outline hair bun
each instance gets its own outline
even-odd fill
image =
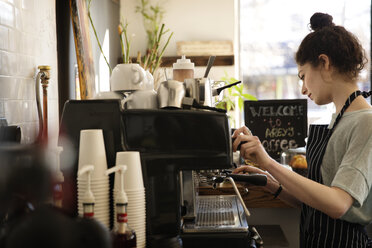
[[[313,14],[314,15],[310,18],[310,22],[311,28],[312,30],[316,31],[323,28],[324,27],[330,26],[334,26],[333,19],[333,18],[331,15],[323,13],[319,13],[320,12]]]

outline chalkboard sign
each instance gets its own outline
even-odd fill
[[[300,147],[305,146],[305,139],[307,136],[307,99],[295,99],[293,100],[271,100],[249,101],[244,101],[245,124],[251,131],[253,135],[258,136],[261,141],[263,146],[272,158],[279,161],[281,151],[285,149]]]

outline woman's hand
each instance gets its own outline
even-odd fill
[[[240,150],[240,154],[244,159],[248,159],[258,164],[265,169],[267,164],[272,162],[272,158],[268,155],[257,136],[253,136],[250,131],[247,127],[243,126],[235,131],[231,137],[236,139],[233,143],[233,151],[236,151],[240,143],[241,147]]]
[[[279,182],[269,173],[258,168],[253,166],[240,166],[233,171],[234,174],[241,174],[252,173],[263,174],[267,176],[267,183],[265,187],[266,190],[271,193],[275,193],[279,186]]]

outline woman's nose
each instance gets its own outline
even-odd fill
[[[301,93],[304,95],[308,94],[307,93],[307,90],[304,83],[302,83]]]

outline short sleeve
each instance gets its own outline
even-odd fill
[[[370,191],[372,182],[372,137],[364,134],[372,134],[365,129],[360,129],[358,130],[354,130],[347,150],[343,157],[342,162],[331,184],[331,186],[339,187],[350,194],[355,200],[354,205],[358,207],[362,206]]]

